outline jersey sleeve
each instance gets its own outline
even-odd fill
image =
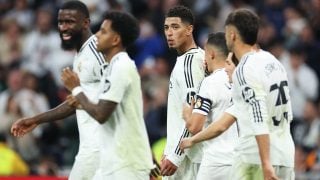
[[[108,77],[107,78],[103,78],[101,87],[102,92],[99,97],[99,99],[107,100],[112,101],[118,103],[121,101],[131,82],[131,73],[130,75],[131,70],[130,66],[123,64],[118,64],[120,63],[115,62],[109,76],[106,74],[103,75]]]
[[[196,54],[187,54],[184,61],[184,75],[183,82],[184,86],[181,87],[183,95],[186,95],[186,103],[191,104],[192,97],[195,98],[196,94],[198,91],[200,84],[202,81],[204,77],[204,69],[202,66],[203,59],[204,57],[203,55],[199,53],[194,53]],[[175,140],[177,141],[175,151],[174,153],[169,154],[167,158],[173,163],[177,166],[179,166],[185,157],[190,151],[191,150],[185,150],[185,153],[182,153],[182,151],[179,146],[180,140],[183,138],[192,136],[191,135],[191,133],[187,130],[186,126],[181,133],[180,139]]]
[[[206,116],[208,115],[213,104],[215,104],[215,98],[211,96],[215,94],[216,94],[216,89],[212,89],[207,78],[205,78],[201,84],[199,92],[196,97],[194,106],[193,113],[198,113]]]
[[[242,97],[245,103],[247,103],[249,108],[249,115],[248,119],[249,119],[251,128],[254,135],[269,134],[268,123],[268,117],[266,103],[266,98],[267,94],[264,88],[264,83],[262,79],[261,73],[259,71],[252,62],[250,63],[248,62],[242,66],[237,73],[242,93]]]
[[[204,57],[203,57],[198,54],[189,54],[184,58],[186,58],[184,62],[184,88],[182,88],[183,92],[186,96],[186,102],[190,104],[191,102],[191,97],[193,97],[194,98],[198,91],[201,83],[204,77],[204,69],[202,66],[201,62],[202,62]]]

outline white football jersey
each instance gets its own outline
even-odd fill
[[[102,74],[103,66],[107,64],[104,59],[102,54],[96,50],[96,37],[93,35],[84,43],[79,51],[75,56],[73,66],[73,71],[76,72],[80,80],[80,84],[82,88],[84,93],[90,100],[94,100],[98,91],[100,83],[100,79],[102,78]],[[96,137],[99,123],[90,116],[85,110],[81,110],[77,109],[76,114],[79,132],[79,136],[80,142],[78,155],[83,154],[87,155],[93,152],[98,152],[100,145]]]
[[[105,175],[109,174],[122,168],[128,166],[136,170],[149,170],[153,167],[151,150],[143,117],[143,107],[141,85],[141,80],[134,62],[130,58],[126,52],[120,52],[113,57],[108,66],[104,72],[104,76],[101,85],[99,99],[111,101],[117,103],[116,109],[105,123],[101,125],[100,129],[101,149],[101,156],[100,167]]]
[[[207,116],[207,119],[205,123],[204,128],[215,122],[224,112],[228,107],[231,101],[231,85],[229,81],[229,78],[225,70],[226,69],[217,69],[211,74],[202,81],[199,92],[197,96],[193,113],[198,113]],[[231,165],[233,160],[234,152],[234,148],[238,140],[239,135],[238,134],[237,124],[235,122],[228,130],[216,138],[202,142],[204,146],[203,151],[204,153],[201,165],[209,166]]]
[[[292,111],[289,93],[287,75],[283,65],[272,55],[268,52],[261,50],[257,52],[249,52],[243,56],[233,75],[233,82],[234,84],[232,93],[233,105],[226,111],[235,116],[239,125],[240,135],[240,141],[235,150],[242,160],[247,163],[256,164],[261,164],[258,148],[255,135],[269,134],[270,138],[270,155],[272,165],[276,165],[290,167],[294,167],[294,144],[290,132],[290,123],[292,120]]]
[[[190,134],[185,127],[185,122],[182,116],[183,107],[186,102],[190,103],[191,97],[195,95],[198,91],[200,84],[204,77],[204,52],[200,47],[191,49],[182,55],[178,56],[176,63],[170,77],[169,91],[168,95],[167,114],[167,142],[164,154],[178,159],[182,160],[185,155],[184,154],[179,147],[179,143],[182,138],[190,135]],[[195,162],[200,163],[202,157],[201,144],[195,146],[186,152],[191,161]]]

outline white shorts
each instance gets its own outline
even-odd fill
[[[150,170],[136,170],[132,169],[129,167],[125,167],[111,173],[105,174],[102,169],[98,169],[93,178],[93,180],[132,180],[150,180],[149,174],[150,172]]]
[[[234,161],[229,178],[231,180],[237,179],[238,180],[259,180],[263,180],[263,171],[261,165],[253,164],[246,163],[242,162],[240,158],[238,158]],[[280,179],[287,180],[293,180],[295,179],[294,168],[281,166],[273,166],[276,174]]]
[[[162,177],[162,180],[195,180],[197,176],[200,164],[201,163],[195,163],[191,162],[189,158],[185,157],[180,166],[178,168],[176,172],[171,176],[166,176]]]
[[[197,180],[224,180],[228,179],[231,169],[231,165],[212,166],[206,166],[200,165],[199,171],[197,176]]]
[[[93,177],[98,168],[99,164],[99,152],[96,152],[89,155],[77,155],[68,179],[71,180],[91,180]]]

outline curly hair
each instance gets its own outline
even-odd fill
[[[140,31],[138,22],[136,18],[129,14],[124,12],[114,11],[109,11],[111,12],[107,12],[104,17],[105,20],[110,20],[111,22],[111,26],[112,30],[116,32],[120,35],[122,44],[125,48],[126,47],[131,44],[138,38]]]
[[[254,13],[248,10],[244,9],[240,9],[233,12],[228,15],[225,25],[231,25],[235,26],[239,33],[244,43],[251,45],[252,45],[256,44],[259,27],[259,17]]]
[[[166,17],[177,17],[181,18],[182,23],[183,22],[186,22],[190,24],[190,25],[194,25],[194,23],[195,19],[193,14],[191,10],[188,8],[184,6],[176,6],[170,9],[169,10],[166,15]]]

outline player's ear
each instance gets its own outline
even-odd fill
[[[187,28],[187,35],[190,36],[191,35],[192,37],[193,29],[193,25],[188,25]]]
[[[215,53],[214,49],[211,49],[210,52],[210,58],[212,61],[215,57]]]
[[[85,18],[83,22],[84,26],[85,30],[86,29],[90,28],[90,19],[89,18]]]
[[[115,46],[119,44],[121,44],[122,40],[121,41],[121,36],[118,34],[116,34],[113,39],[113,43],[111,43]]]

